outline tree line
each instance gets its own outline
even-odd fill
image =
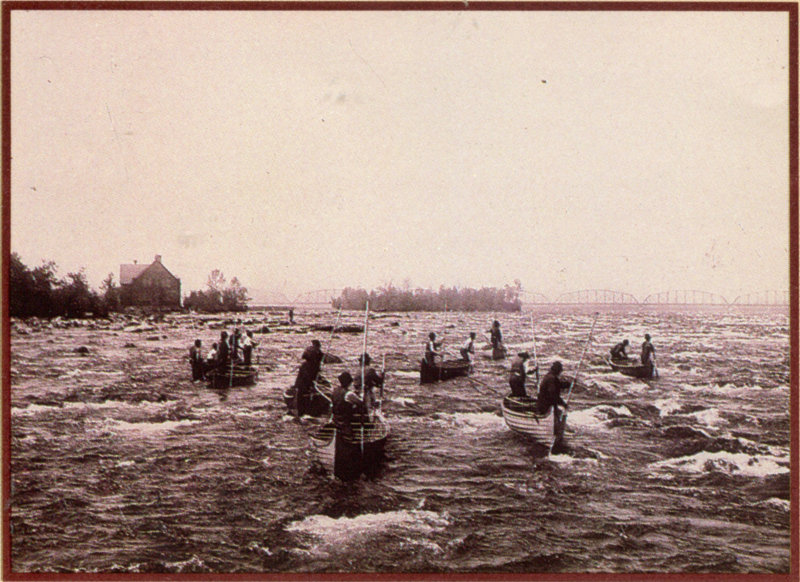
[[[361,288],[344,288],[339,297],[332,298],[333,308],[348,310],[364,310],[368,300],[371,310],[404,312],[411,311],[467,311],[520,312],[522,303],[520,297],[522,290],[520,281],[515,279],[514,286],[506,285],[502,288],[490,287],[483,287],[479,289],[440,286],[438,291],[427,289],[400,289],[390,284],[368,292]]]
[[[247,294],[247,289],[241,285],[237,278],[233,277],[227,285],[225,276],[220,270],[214,269],[208,277],[207,290],[192,291],[184,300],[184,308],[202,312],[213,313],[227,311],[246,311],[249,298]]]
[[[59,278],[57,264],[52,261],[43,261],[41,265],[31,269],[25,265],[17,253],[11,253],[9,269],[9,316],[14,317],[38,317],[45,318],[60,317],[73,318],[84,317],[88,314],[94,317],[107,317],[109,313],[123,311],[125,303],[125,289],[115,282],[113,273],[109,273],[102,283],[99,291],[92,289],[89,284],[84,269],[69,273],[64,277]],[[213,270],[208,278],[206,290],[192,291],[184,300],[183,308],[204,312],[246,311],[248,302],[247,289],[234,277],[228,283],[222,271]]]

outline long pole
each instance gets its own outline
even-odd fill
[[[446,326],[447,318],[447,302],[445,299],[444,306],[444,310],[442,326],[441,334],[442,336],[440,343],[441,347],[440,351],[441,353],[441,360],[439,370],[439,381],[441,381],[443,372],[445,356],[444,351],[444,338]],[[433,347],[435,348],[435,344]]]
[[[231,336],[231,350],[230,348],[229,353],[231,360],[231,366],[230,371],[229,388],[233,387],[232,386],[232,383],[234,371],[234,361],[233,340],[233,336]]]
[[[582,352],[578,367],[574,376],[571,382],[566,402],[568,404],[571,397],[572,391],[576,381],[581,368],[584,357],[588,347],[592,340],[593,332],[597,319],[599,315],[599,312],[596,312],[591,328],[589,336]]]
[[[365,377],[365,371],[366,359],[364,356],[367,352],[368,325],[369,309],[369,303],[367,300],[365,308],[364,336],[362,356],[361,359],[361,380],[362,398],[364,398],[366,394]],[[364,452],[364,420],[362,414],[361,423],[361,440],[360,444],[362,457]]]
[[[339,322],[342,310],[342,308],[340,307],[333,327],[330,333],[328,344],[325,349],[330,349],[335,331],[338,327]],[[321,366],[314,378],[313,384],[316,388],[316,383],[321,372]],[[321,363],[324,363],[327,352],[323,351],[323,355]]]
[[[382,407],[382,403],[384,396],[385,374],[386,374],[385,370],[386,354],[384,353],[382,357],[381,379],[380,390],[379,394],[380,396],[378,403],[378,410],[380,414]]]
[[[318,370],[312,383],[313,389],[324,398],[330,402],[330,417],[328,421],[329,423],[332,418],[333,412],[332,400],[323,392],[319,389],[317,383],[321,370],[321,365]],[[342,307],[340,306],[336,319],[330,334],[328,344],[325,348],[330,349],[335,331],[338,327],[339,322],[342,311]],[[327,352],[323,351],[323,356],[321,362],[321,364],[325,361],[325,355]]]
[[[567,398],[565,402],[568,406],[571,397],[572,391],[581,368],[585,353],[592,340],[593,332],[599,313],[600,312],[596,312],[587,341],[585,344],[576,372],[571,382]],[[559,421],[560,428],[559,432],[563,435],[563,432],[567,415],[565,409]],[[557,436],[553,443],[550,451],[551,455],[557,444],[561,438]],[[558,418],[557,413],[555,418]]]
[[[534,324],[533,316],[534,315],[530,314],[530,322],[532,334],[533,342],[534,359],[534,363],[536,370],[536,382],[537,388],[539,383],[539,375],[538,366],[539,368],[538,359],[536,345],[536,340]]]

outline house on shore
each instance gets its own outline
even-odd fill
[[[180,309],[181,303],[180,279],[176,278],[161,262],[161,255],[156,255],[152,264],[120,264],[120,302],[123,307],[136,306],[160,309]]]

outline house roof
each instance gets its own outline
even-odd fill
[[[122,285],[131,283],[135,279],[143,273],[146,269],[150,267],[150,264],[120,264],[120,284]]]

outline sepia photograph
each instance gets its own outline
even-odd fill
[[[3,580],[165,577],[170,575],[247,575],[249,579],[404,579],[568,579],[570,575],[772,575],[772,581],[797,577],[798,237],[798,6],[792,3],[465,2],[2,2],[3,105]]]

